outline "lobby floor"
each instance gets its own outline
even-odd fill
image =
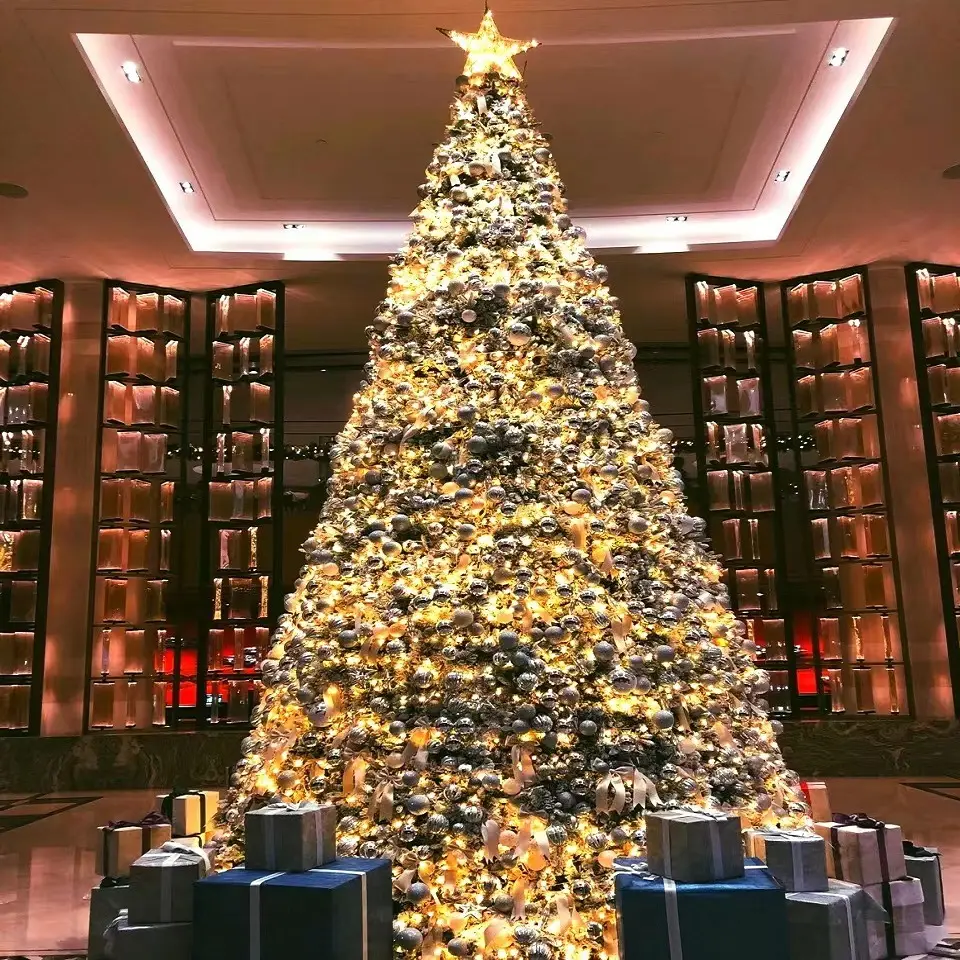
[[[25,794],[0,794],[0,959],[15,956],[77,956],[86,948],[90,888],[100,881],[94,872],[95,827],[114,819],[127,819],[144,814],[152,807],[153,791],[113,792],[98,797],[89,793]],[[941,848],[948,927],[960,930],[960,805],[960,779],[849,779],[828,780],[834,811],[864,812],[904,827],[904,835],[918,843]]]

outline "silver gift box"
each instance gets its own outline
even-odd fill
[[[645,817],[648,866],[653,873],[676,881],[698,883],[744,876],[744,855],[739,816],[682,810],[658,812],[648,812]]]
[[[791,957],[807,957],[819,960],[869,960],[869,945],[867,923],[867,898],[860,886],[830,879],[827,891],[786,893],[788,930]]]
[[[246,813],[245,819],[245,865],[247,869],[279,871],[306,871],[336,859],[336,810],[332,804],[303,803],[298,805],[276,804]]]

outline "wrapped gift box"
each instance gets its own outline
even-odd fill
[[[801,788],[805,799],[810,809],[811,819],[816,822],[831,822],[833,818],[827,786],[823,781],[802,781]]]
[[[838,814],[833,822],[815,824],[815,831],[825,839],[828,875],[833,878],[868,886],[890,880],[897,880],[907,876],[903,852],[901,828],[897,825],[885,824],[862,815],[852,816]]]
[[[885,911],[885,918],[868,918],[867,925],[870,960],[884,960],[888,957],[902,957],[926,953],[926,943],[923,904],[923,891],[919,879],[909,878],[864,886],[864,892],[874,903]]]
[[[795,960],[806,957],[822,960],[869,960],[869,945],[866,912],[866,896],[860,886],[830,879],[827,891],[791,893],[786,895],[786,905],[791,957]]]
[[[115,960],[191,960],[193,937],[193,925],[189,923],[176,923],[145,925],[131,925],[124,910],[107,931],[108,956]]]
[[[137,926],[146,924],[191,922],[193,918],[194,883],[207,875],[211,866],[204,851],[188,846],[168,842],[159,849],[151,851],[139,858],[131,867],[128,918],[130,923]]]
[[[143,832],[140,826],[131,824],[119,825],[109,824],[98,828],[95,871],[98,875],[113,878],[127,877],[132,863],[143,854]]]
[[[128,876],[130,866],[139,856],[171,839],[172,827],[169,821],[158,812],[151,812],[138,821],[114,821],[99,828],[96,852],[96,871],[99,875],[111,878],[120,878]]]
[[[700,883],[743,876],[744,870],[743,840],[741,834],[741,824],[739,816],[682,810],[647,812],[645,817],[647,852],[647,860],[651,873],[683,883]]]
[[[247,813],[245,817],[245,867],[255,870],[305,871],[336,859],[336,811],[332,804],[319,805],[311,801],[297,805],[278,803]]]
[[[306,872],[272,872],[237,869],[217,873],[198,882],[195,887],[194,960],[288,960],[292,957],[335,957],[339,960],[392,960],[392,881],[390,861],[358,858],[343,858]]]
[[[817,834],[798,831],[751,831],[754,835],[753,840],[754,855],[764,861],[772,874],[788,892],[819,892],[828,890],[825,841]]]
[[[621,960],[737,960],[789,960],[785,891],[756,859],[748,860],[743,876],[707,883],[681,883],[646,872],[646,860],[616,860],[616,907]]]
[[[106,948],[105,931],[127,906],[129,893],[129,886],[95,887],[91,892],[90,903],[87,956],[88,960],[106,960]]]
[[[935,848],[927,848],[916,845],[909,841],[904,841],[904,856],[907,875],[918,879],[922,886],[924,901],[924,920],[928,926],[939,926],[944,923],[945,913],[941,868],[939,851]]]
[[[220,794],[216,791],[204,790],[176,791],[156,797],[159,811],[170,820],[173,826],[173,835],[178,838],[206,833],[212,826],[212,820],[217,810]]]

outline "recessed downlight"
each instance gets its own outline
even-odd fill
[[[195,193],[195,189],[193,185],[190,181],[180,181],[179,184],[180,188],[184,194],[191,194]]]
[[[787,181],[790,175],[790,169],[780,169],[775,173],[774,181],[780,183]]]
[[[121,64],[121,69],[126,79],[132,83],[142,83],[142,77],[140,73],[138,64],[132,61],[127,61]]]
[[[288,230],[297,230],[304,229],[305,224],[301,223],[283,223],[283,229]]]
[[[670,215],[665,218],[667,222],[679,223],[680,222],[686,222],[688,218],[687,215]]]
[[[844,47],[837,47],[831,51],[828,60],[828,65],[832,67],[838,67],[843,65],[849,54],[849,49]]]

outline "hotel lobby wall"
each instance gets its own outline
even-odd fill
[[[38,748],[36,739],[0,739],[0,790],[55,784],[57,789],[106,777],[126,786],[166,781],[191,750],[202,750],[209,760],[199,761],[192,779],[217,783],[235,755],[241,734],[234,732],[82,736],[94,492],[97,397],[102,291],[99,281],[67,283],[61,392],[61,423],[53,532],[52,580],[41,733],[50,740]],[[915,670],[917,716],[913,719],[836,721],[820,724],[787,724],[783,746],[797,768],[806,773],[831,771],[937,773],[960,768],[960,739],[953,723],[923,723],[923,719],[953,716],[932,544],[923,541],[931,510],[926,484],[916,482],[925,470],[901,268],[871,268],[878,353],[879,388],[883,391],[887,438],[898,538],[904,552],[904,603],[909,647]],[[284,387],[287,393],[286,423],[288,443],[311,443],[340,429],[361,378],[365,355],[313,354],[290,357]],[[689,353],[679,344],[640,345],[637,365],[643,392],[657,418],[680,438],[692,438]],[[290,549],[285,551],[283,580],[290,581],[301,563],[297,547],[315,520],[314,492],[287,527]],[[317,464],[291,462],[287,484],[304,490],[316,484]],[[776,420],[781,431],[788,419],[784,392],[777,385],[783,361],[773,355]],[[202,298],[195,299],[193,316],[202,316]],[[770,317],[772,331],[780,327],[776,315]]]

